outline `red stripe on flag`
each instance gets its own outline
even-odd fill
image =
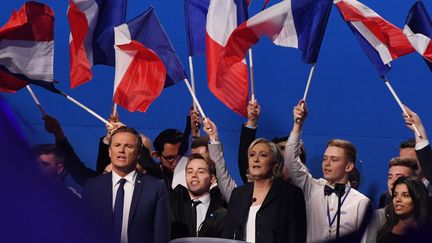
[[[0,92],[7,92],[14,93],[27,85],[27,82],[24,81],[7,72],[0,70]]]
[[[131,112],[138,111],[145,112],[153,101],[159,96],[163,89],[165,83],[166,71],[164,64],[157,54],[136,41],[132,41],[131,43],[123,45],[118,45],[117,47],[124,51],[136,51],[132,61],[126,71],[115,92],[114,98],[114,102]]]
[[[0,30],[0,39],[18,40],[39,41],[54,41],[54,14],[52,9],[48,6],[40,3],[32,2],[28,2],[16,12],[14,11],[12,15],[8,21]]]
[[[230,109],[242,116],[247,116],[248,90],[248,79],[247,66],[242,61],[238,62],[238,56],[234,57],[231,59],[227,56],[225,60],[221,60],[221,55],[223,51],[223,47],[211,39],[208,33],[206,37],[207,59],[207,63],[208,83],[210,91]],[[232,67],[228,65],[232,63]]]
[[[432,62],[432,41],[430,41],[424,53],[423,52],[423,56],[429,61]]]
[[[70,50],[70,85],[72,89],[82,84],[87,82],[92,79],[92,75],[91,66],[88,60],[87,54],[84,46],[84,42],[88,32],[88,24],[87,19],[85,15],[76,5],[72,0],[70,0],[69,3],[68,17],[72,38],[71,42],[69,46]]]

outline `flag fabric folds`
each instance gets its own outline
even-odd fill
[[[246,3],[242,0],[227,0],[223,1],[211,0],[207,15],[206,26],[206,43],[207,65],[208,85],[211,92],[224,104],[239,115],[246,116],[248,94],[247,65],[243,62],[237,62],[232,68],[233,72],[218,78],[219,61],[224,48],[232,31],[237,27],[238,23],[242,23],[247,18]]]
[[[432,22],[431,18],[426,9],[422,1],[417,1],[411,8],[409,12],[406,20],[406,24],[403,31],[412,45],[424,58],[428,66],[432,71]]]
[[[210,2],[210,0],[184,0],[184,8],[186,23],[187,40],[188,44],[189,56],[194,56],[205,55],[206,49],[205,45],[206,35],[206,18]]]
[[[54,92],[59,92],[54,87],[53,71],[54,55],[54,11],[47,5],[35,2],[28,2],[16,12],[14,12],[6,24],[0,28],[0,91],[10,92],[14,92],[24,87],[29,83],[37,84]]]
[[[114,27],[123,24],[125,20],[127,0],[69,0],[68,18],[71,32],[70,37],[70,73],[71,87],[74,88],[92,79],[92,75],[91,66],[98,64],[113,66],[115,65],[115,52],[113,47],[114,43]]]
[[[165,65],[166,71],[165,83],[164,87],[168,87],[188,77],[170,41],[157,16],[153,7],[151,7],[140,15],[128,22],[129,29],[132,37],[139,42],[156,53]]]
[[[166,71],[164,64],[155,52],[147,48],[136,40],[136,36],[131,35],[128,24],[126,23],[115,28],[116,69],[114,88],[114,95],[113,99],[115,103],[132,112],[137,111],[145,112],[153,101],[159,96],[163,89],[165,81]]]
[[[380,76],[384,76],[390,69],[390,62],[402,56],[410,53],[414,51],[414,49],[406,37],[400,29],[384,19],[371,9],[363,4],[355,0],[334,0],[334,2],[340,11],[341,15],[347,23],[371,61],[375,66]]]

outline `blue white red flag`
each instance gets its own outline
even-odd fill
[[[168,87],[188,77],[170,41],[157,16],[153,7],[151,7],[140,15],[128,22],[128,25],[132,38],[142,44],[156,53],[165,65],[166,71],[165,83],[164,87]]]
[[[188,44],[189,56],[194,56],[205,55],[206,51],[205,41],[206,37],[206,18],[210,2],[210,0],[184,0],[184,8],[186,24],[187,40]]]
[[[342,16],[347,23],[371,61],[375,66],[380,76],[385,76],[390,69],[390,62],[404,55],[411,53],[415,51],[405,35],[403,34],[402,30],[387,21],[371,9],[363,4],[355,0],[334,0],[334,2],[339,9]]]
[[[115,77],[113,102],[132,112],[137,111],[145,112],[153,101],[159,96],[163,89],[165,83],[166,71],[164,64],[157,54],[140,43],[136,40],[137,36],[132,35],[129,24],[126,23],[115,28],[116,71]]]
[[[6,24],[0,28],[0,91],[10,92],[14,92],[24,87],[29,83],[33,83],[46,88],[54,92],[60,92],[54,86],[53,72],[54,52],[54,12],[50,7],[44,4],[33,2],[28,2],[16,12],[14,12]]]
[[[70,73],[71,87],[74,88],[92,79],[92,75],[91,66],[98,64],[113,66],[115,65],[115,52],[113,47],[114,43],[114,27],[125,23],[126,6],[127,0],[69,0],[68,18],[71,32],[70,37]]]
[[[225,0],[221,1],[215,0],[211,0],[207,15],[206,30],[206,43],[207,65],[208,83],[210,91],[222,102],[229,108],[242,116],[246,116],[246,112],[248,99],[248,84],[247,67],[244,62],[237,62],[232,68],[233,72],[222,77],[217,77],[219,64],[223,49],[226,45],[230,35],[239,24],[246,20],[247,14],[245,1],[241,0]]]
[[[422,1],[417,1],[411,8],[409,12],[406,20],[406,24],[403,31],[412,45],[424,58],[428,66],[432,71],[432,22],[431,18],[426,9]]]

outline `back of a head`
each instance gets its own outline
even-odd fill
[[[201,136],[196,138],[192,141],[191,145],[191,149],[192,149],[196,148],[201,147],[203,146],[208,148],[209,138],[208,136]]]
[[[62,164],[64,164],[65,155],[63,150],[61,148],[54,144],[40,144],[33,147],[33,150],[36,156],[39,156],[43,154],[50,154],[54,155],[55,158],[57,163]]]
[[[356,160],[357,151],[355,146],[354,145],[354,144],[349,141],[340,139],[331,139],[327,144],[327,148],[332,146],[340,148],[344,150],[344,153],[347,159],[347,162],[351,162],[355,164]]]
[[[162,153],[164,149],[164,145],[167,143],[171,144],[175,144],[181,142],[183,138],[183,133],[176,129],[165,129],[157,136],[153,143],[154,149],[160,154]]]

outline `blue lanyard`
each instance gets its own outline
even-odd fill
[[[336,215],[334,215],[332,220],[330,220],[330,213],[328,199],[327,197],[327,211],[328,221],[330,229],[331,229],[331,227],[335,220],[337,215],[337,211],[335,214]],[[342,206],[349,193],[351,189],[351,188],[350,186],[348,190],[345,194],[341,202],[341,208],[342,210]]]

